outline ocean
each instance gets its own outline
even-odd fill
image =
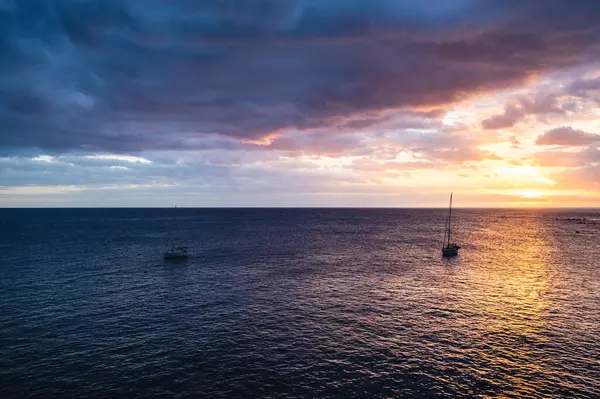
[[[490,398],[600,398],[600,210],[454,210],[454,239],[463,247],[453,260],[440,257],[446,210],[420,209],[0,209],[0,398],[223,398],[353,398],[357,397]],[[172,239],[191,248],[189,260],[164,262],[162,254]]]

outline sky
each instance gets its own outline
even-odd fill
[[[456,207],[599,207],[600,199],[600,0],[254,0],[0,0],[0,207],[226,206],[445,207],[450,192],[454,192]]]

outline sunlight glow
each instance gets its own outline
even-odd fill
[[[540,191],[536,190],[524,190],[522,191],[516,192],[515,194],[523,198],[532,198],[530,199],[540,198],[544,196],[544,193]]]
[[[541,168],[538,166],[531,166],[523,165],[521,166],[511,166],[494,169],[497,175],[506,179],[514,186],[519,186],[535,184],[544,185],[555,185],[556,182],[541,175]]]

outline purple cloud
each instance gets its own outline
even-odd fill
[[[533,74],[572,66],[597,59],[600,10],[596,1],[580,0],[575,8],[567,1],[542,2],[502,1],[416,2],[387,0],[331,2],[313,0],[244,2],[198,1],[184,0],[148,3],[142,0],[41,2],[21,0],[0,7],[0,122],[4,128],[0,140],[0,149],[4,154],[34,148],[57,153],[85,151],[137,152],[147,150],[196,149],[214,145],[216,135],[222,137],[220,144],[235,145],[227,140],[255,140],[281,130],[313,130],[336,125],[341,120],[352,120],[347,127],[359,130],[368,128],[370,121],[355,116],[393,109],[413,109],[447,104],[478,92],[519,84]],[[516,119],[509,114],[489,124],[506,125]]]
[[[482,121],[482,128],[491,130],[509,128],[524,120],[529,115],[565,114],[566,110],[559,105],[555,94],[540,93],[535,98],[531,99],[523,97],[519,99],[514,104],[506,104],[502,114],[495,115]]]
[[[531,159],[538,165],[544,167],[566,167],[571,168],[588,166],[600,162],[600,151],[596,146],[591,146],[587,148],[576,152],[568,151],[561,151],[553,150],[538,152]]]
[[[582,146],[600,142],[600,134],[591,133],[565,126],[553,129],[546,132],[537,138],[536,143],[538,145],[550,145],[573,146]]]
[[[484,129],[501,129],[508,128],[513,126],[522,119],[525,115],[523,109],[513,105],[505,105],[503,114],[495,115],[482,121],[482,125]]]
[[[595,96],[595,98],[600,99],[600,78],[596,78],[594,79],[581,79],[577,80],[570,84],[567,89],[567,93],[581,97]]]

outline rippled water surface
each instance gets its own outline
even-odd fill
[[[456,239],[463,247],[458,258],[443,260],[440,255],[445,210],[252,210],[138,209],[80,210],[0,210],[0,398],[44,397],[181,397],[199,398],[220,397],[557,397],[600,398],[600,212],[456,210]],[[187,262],[164,262],[162,258],[169,233],[191,248],[192,255]],[[587,224],[565,219],[586,217]]]

